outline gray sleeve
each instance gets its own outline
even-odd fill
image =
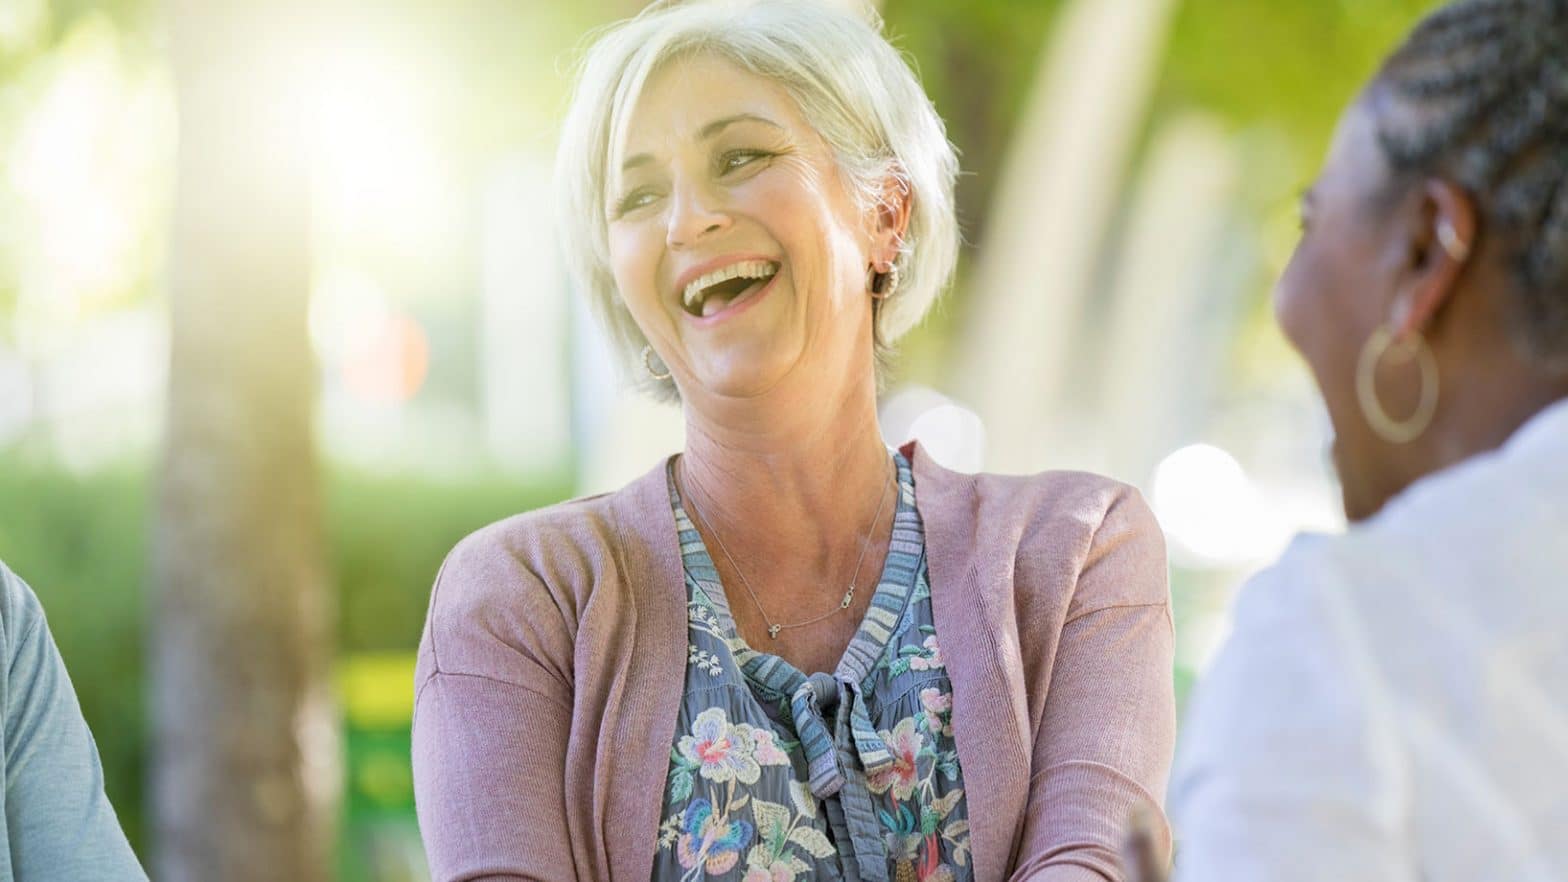
[[[24,583],[0,567],[12,620],[6,623],[10,641],[4,707],[5,813],[12,869],[18,882],[37,880],[147,880],[105,794],[103,775],[95,742],[83,717],[71,683],[37,600]]]

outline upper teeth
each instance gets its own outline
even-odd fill
[[[696,307],[703,299],[702,292],[714,285],[737,278],[769,278],[776,272],[776,267],[772,262],[764,260],[749,260],[735,263],[703,275],[687,285],[683,293],[683,301],[687,307]]]

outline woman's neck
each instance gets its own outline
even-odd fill
[[[1504,445],[1517,431],[1547,407],[1568,398],[1568,379],[1543,374],[1513,357],[1491,361],[1477,360],[1446,378],[1444,393],[1452,402],[1416,446],[1388,464],[1389,481],[1375,507],[1368,514],[1374,513],[1390,500],[1421,479]]]
[[[843,389],[835,399],[803,400],[786,407],[777,402],[730,403],[718,419],[689,404],[686,410],[687,442],[677,470],[682,489],[710,529],[716,531],[732,551],[759,562],[780,554],[822,555],[825,563],[859,550],[859,542],[892,481],[892,468],[877,418],[874,385]]]

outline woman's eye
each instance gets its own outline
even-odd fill
[[[737,150],[725,154],[721,160],[721,169],[725,172],[733,171],[767,155],[763,152],[752,150]]]
[[[656,197],[654,193],[644,190],[639,190],[625,196],[617,205],[617,214],[624,214],[652,203]]]

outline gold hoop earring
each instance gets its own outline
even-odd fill
[[[1421,335],[1417,332],[1410,341],[1397,342],[1386,327],[1379,327],[1371,336],[1362,349],[1357,368],[1356,389],[1363,416],[1374,432],[1385,441],[1392,444],[1406,444],[1421,436],[1431,424],[1438,404],[1440,376],[1436,357]],[[1420,401],[1414,414],[1406,420],[1399,421],[1390,416],[1381,404],[1376,387],[1376,369],[1390,350],[1403,361],[1414,359],[1420,368],[1422,385]]]
[[[648,374],[656,381],[662,382],[670,379],[672,374],[666,365],[664,372],[660,373],[653,365],[653,359],[656,357],[651,345],[646,345],[642,351],[642,359],[643,365]]]
[[[900,272],[896,263],[890,263],[886,272],[874,274],[872,283],[870,287],[870,292],[873,299],[881,301],[890,298],[896,291],[900,283]],[[877,276],[881,277],[879,286]]]

